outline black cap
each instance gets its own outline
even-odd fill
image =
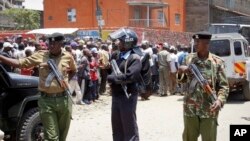
[[[195,39],[206,39],[210,40],[212,36],[212,34],[208,32],[204,31],[200,32],[198,32],[193,35],[192,38]]]
[[[64,35],[61,33],[55,32],[57,33],[54,33],[48,36],[49,41],[63,41],[64,39]]]

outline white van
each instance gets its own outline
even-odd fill
[[[209,50],[216,55],[221,57],[225,62],[226,71],[226,75],[228,79],[230,88],[230,91],[236,90],[243,89],[243,93],[246,100],[250,100],[250,83],[249,85],[250,77],[250,50],[248,42],[243,36],[237,33],[225,33],[223,34],[213,34],[212,37],[210,44]]]

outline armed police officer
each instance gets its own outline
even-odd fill
[[[209,43],[211,38],[211,34],[207,32],[199,32],[193,35],[194,42],[194,46],[197,52],[189,55],[186,58],[184,65],[180,66],[179,70],[179,74],[186,73],[187,77],[182,78],[186,78],[189,86],[188,93],[184,98],[184,124],[183,141],[197,141],[199,135],[201,134],[202,141],[216,141],[217,129],[217,122],[219,110],[222,108],[225,103],[228,96],[229,91],[227,79],[225,73],[223,60],[217,56],[209,52]],[[190,71],[189,67],[190,63],[196,65],[202,76],[207,80],[209,85],[216,94],[217,99],[212,100],[211,95],[208,94],[197,81],[193,74]]]
[[[112,111],[111,118],[112,122],[113,140],[116,141],[139,141],[139,136],[136,115],[136,109],[138,96],[138,92],[137,85],[139,81],[140,77],[141,66],[140,57],[138,54],[141,54],[140,49],[136,47],[137,41],[137,36],[135,32],[129,29],[122,28],[110,34],[110,38],[118,45],[120,51],[112,55],[112,59],[116,59],[115,60],[122,74],[118,75],[115,75],[113,70],[112,74],[108,75],[108,80],[111,84],[112,98]],[[127,97],[125,93],[126,89],[120,85],[127,87],[127,93],[129,96]]]
[[[51,71],[47,64],[48,59],[53,59],[59,70],[58,71],[64,76],[64,80],[67,84],[69,80],[76,72],[76,66],[72,55],[62,50],[63,43],[64,39],[64,35],[60,33],[54,33],[48,37],[49,45],[49,50],[42,50],[37,52],[26,58],[20,59],[19,60],[15,59],[8,58],[0,55],[0,60],[5,63],[11,65],[15,67],[24,68],[29,68],[33,66],[39,66],[39,86],[38,88],[41,94],[41,96],[38,101],[38,105],[41,119],[44,127],[45,140],[52,141],[65,141],[66,139],[70,124],[71,119],[72,107],[72,103],[66,93],[64,88],[61,87],[57,82],[55,78],[53,78],[49,86],[45,86],[46,81],[48,76]]]

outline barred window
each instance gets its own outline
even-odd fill
[[[67,14],[67,18],[69,22],[76,22],[76,9],[72,8],[70,8],[69,10],[68,8]]]

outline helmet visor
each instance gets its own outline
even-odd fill
[[[109,35],[112,40],[118,39],[126,35],[127,35],[125,29],[123,28],[121,28],[117,30],[112,33],[109,34],[111,35]]]

